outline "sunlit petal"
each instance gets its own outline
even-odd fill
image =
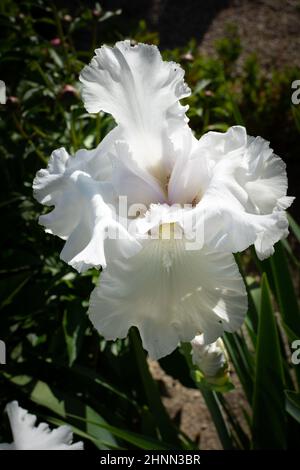
[[[258,256],[262,259],[274,253],[274,244],[288,235],[288,221],[284,211],[292,202],[293,198],[286,197],[287,181],[284,162],[278,157],[274,155],[267,142],[260,138],[255,139],[247,137],[244,127],[237,126],[222,134],[214,132],[209,133],[200,140],[199,144],[206,156],[211,174],[210,180],[204,194],[194,211],[195,224],[202,227],[205,243],[216,249],[232,252],[242,251],[254,243]]]
[[[64,149],[58,149],[52,154],[48,168],[38,173],[33,184],[35,197],[43,204],[54,206],[53,211],[39,217],[39,222],[46,227],[46,231],[67,240],[61,253],[61,258],[80,272],[92,267],[106,266],[106,259],[105,248],[106,240],[110,247],[109,252],[112,256],[130,256],[138,251],[139,245],[129,234],[123,226],[115,220],[115,215],[111,206],[114,198],[112,184],[106,181],[96,181],[87,173],[78,168],[86,169],[82,162],[84,158],[84,150],[71,158]],[[109,230],[118,230],[119,236],[107,241],[107,231]],[[114,250],[110,249],[113,243]]]
[[[162,166],[164,157],[164,133],[169,129],[184,124],[186,120],[185,115],[186,108],[180,105],[179,100],[184,97],[189,95],[190,91],[183,79],[184,73],[179,65],[171,62],[163,62],[157,47],[151,45],[139,44],[132,46],[129,41],[118,42],[114,47],[104,46],[96,50],[96,54],[89,65],[85,67],[81,73],[80,78],[83,85],[83,98],[87,111],[95,113],[101,110],[112,114],[121,128],[124,138],[128,143],[133,153],[133,157],[140,167],[146,168],[154,174],[163,170]]]
[[[235,331],[242,323],[247,307],[247,300],[244,285],[233,257],[229,254],[211,252],[204,248],[196,251],[186,251],[184,240],[160,240],[147,240],[142,251],[128,260],[113,262],[101,275],[99,285],[92,294],[90,301],[89,316],[96,329],[107,339],[124,338],[131,326],[137,326],[140,332],[144,347],[152,358],[159,358],[171,353],[177,346],[180,341],[190,341],[198,332],[203,332],[206,342],[213,342],[225,331]]]
[[[229,362],[227,352],[223,341],[220,337],[214,342],[206,345],[202,334],[197,336],[191,341],[192,351],[192,361],[195,366],[200,369],[207,383],[215,385],[224,385],[229,379]]]
[[[50,430],[50,429],[47,423],[41,423],[36,427],[36,416],[30,414],[25,410],[19,406],[17,402],[13,401],[7,405],[6,409],[8,414],[14,440],[12,444],[0,444],[0,450],[83,450],[83,442],[72,443],[73,439],[73,434],[70,427],[66,425]]]

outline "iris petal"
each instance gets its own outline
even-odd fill
[[[116,219],[112,206],[113,200],[113,185],[107,181],[95,181],[87,172],[80,169],[88,170],[89,157],[94,157],[87,152],[82,151],[73,157],[69,156],[64,149],[57,149],[52,155],[47,169],[39,171],[33,183],[34,192],[37,199],[44,204],[54,206],[52,211],[40,217],[39,222],[46,227],[47,232],[57,235],[67,241],[61,253],[61,258],[80,272],[84,271],[92,267],[106,266],[107,253],[111,256],[130,256],[136,253],[139,248],[139,244]],[[109,239],[107,235],[109,229],[118,235]]]
[[[191,215],[194,219],[197,226],[202,227],[205,243],[215,249],[234,253],[242,251],[254,243],[258,255],[262,260],[273,253],[275,243],[288,235],[288,221],[284,211],[294,199],[286,196],[287,186],[287,180],[284,162],[272,152],[267,142],[260,138],[253,139],[247,136],[245,129],[235,125],[225,133],[212,132],[205,135],[199,142],[200,153],[198,159],[203,158],[204,153],[211,173],[210,181],[202,198]]]
[[[169,129],[184,125],[186,121],[185,112],[187,108],[178,103],[180,99],[189,95],[190,91],[183,79],[184,72],[179,65],[172,62],[164,62],[156,46],[141,44],[131,46],[130,41],[117,42],[114,47],[103,46],[95,51],[96,54],[89,65],[84,68],[80,76],[83,87],[82,93],[86,109],[90,112],[95,113],[101,110],[113,115],[122,130],[123,137],[129,145],[134,159],[140,167],[147,168],[153,175],[162,170],[162,163],[165,156],[163,141],[164,133]]]
[[[234,331],[242,324],[247,308],[247,299],[244,284],[232,255],[210,251],[205,248],[195,251],[186,251],[184,240],[147,240],[142,250],[135,256],[126,261],[116,260],[101,274],[100,282],[92,294],[90,301],[89,316],[96,329],[108,340],[125,337],[130,327],[135,325],[139,329],[144,347],[152,358],[156,359],[171,353],[177,346],[180,341],[191,341],[198,332],[204,332],[205,341],[209,343],[214,341],[225,331]]]
[[[66,425],[50,430],[50,429],[47,423],[41,423],[36,427],[36,416],[30,414],[25,410],[19,406],[17,402],[13,401],[7,405],[6,409],[9,417],[14,441],[12,444],[0,444],[0,450],[83,450],[83,442],[72,443],[73,435],[70,427]]]

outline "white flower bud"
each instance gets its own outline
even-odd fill
[[[204,344],[204,336],[202,334],[197,336],[191,341],[192,349],[192,361],[202,372],[207,382],[214,383],[218,383],[225,382],[228,378],[229,369],[227,353],[223,342],[221,338],[219,338],[214,342],[210,344]]]

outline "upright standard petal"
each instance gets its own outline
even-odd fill
[[[0,450],[83,450],[83,442],[72,443],[73,439],[73,434],[70,427],[66,425],[50,430],[50,429],[47,423],[41,423],[36,427],[36,416],[30,414],[18,405],[18,402],[14,401],[7,405],[6,409],[8,414],[13,436],[13,444],[0,444]]]
[[[132,154],[127,143],[123,141],[117,141],[115,144],[113,153],[111,154],[112,170],[111,182],[117,195],[126,196],[127,200],[128,206],[137,205],[143,205],[145,209],[152,203],[161,203],[165,202],[167,198],[165,189],[156,178],[142,168],[139,167],[132,157]]]
[[[123,135],[133,153],[133,157],[140,167],[145,168],[153,174],[162,173],[164,164],[164,135],[167,129],[174,129],[178,124],[182,126],[186,121],[185,112],[187,108],[180,105],[179,100],[189,95],[190,91],[184,81],[184,72],[179,65],[172,62],[164,62],[156,46],[143,44],[131,45],[129,40],[117,43],[114,47],[103,46],[95,51],[96,54],[89,65],[84,68],[80,76],[83,87],[82,93],[86,109],[90,112],[96,113],[101,110],[113,115],[120,127]]]
[[[39,222],[46,227],[46,231],[58,236],[67,241],[61,253],[61,258],[80,272],[84,271],[92,267],[106,266],[106,260],[105,245],[107,245],[108,253],[112,256],[130,256],[139,250],[139,244],[115,218],[113,207],[108,204],[113,204],[113,186],[107,181],[97,181],[93,178],[85,170],[89,169],[89,162],[95,169],[95,162],[92,162],[94,155],[86,151],[79,151],[73,158],[68,153],[62,148],[53,152],[47,169],[38,172],[33,184],[34,194],[38,201],[49,206],[54,206],[53,211],[39,217]],[[110,231],[110,238],[107,237]]]
[[[206,190],[211,178],[211,170],[209,166],[209,162],[198,141],[194,136],[190,128],[188,127],[176,134],[176,139],[172,138],[172,154],[175,156],[172,169],[168,183],[167,191],[169,204],[196,205],[201,199]]]
[[[144,347],[152,358],[157,359],[171,353],[177,346],[180,341],[191,341],[197,333],[203,332],[206,343],[210,343],[217,339],[224,331],[234,331],[241,326],[247,309],[247,298],[244,284],[232,255],[228,254],[212,252],[205,248],[195,251],[186,251],[185,240],[172,239],[145,240],[144,247],[138,254],[126,261],[114,261],[101,275],[100,282],[91,295],[89,313],[90,318],[96,329],[108,340],[125,337],[130,327],[135,326],[139,329]]]

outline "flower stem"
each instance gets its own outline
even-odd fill
[[[208,408],[214,423],[220,440],[222,445],[225,450],[233,449],[233,444],[224,418],[221,411],[221,406],[218,399],[216,392],[210,390],[205,386],[200,383],[195,381],[196,386],[200,391],[203,397]],[[186,360],[189,368],[192,379],[194,380],[193,372],[194,368],[191,357],[191,343],[182,343],[180,349]]]
[[[149,407],[151,412],[155,418],[162,438],[166,443],[175,444],[178,449],[182,447],[177,431],[171,421],[161,400],[158,388],[150,373],[145,353],[142,347],[141,340],[137,331],[135,328],[131,328],[130,333],[130,338],[136,358],[138,369],[141,377]]]
[[[224,449],[227,450],[233,448],[232,440],[230,436],[223,416],[220,409],[220,405],[217,397],[216,392],[209,390],[204,386],[198,383],[198,387],[201,392],[204,399],[214,422],[218,435]]]

